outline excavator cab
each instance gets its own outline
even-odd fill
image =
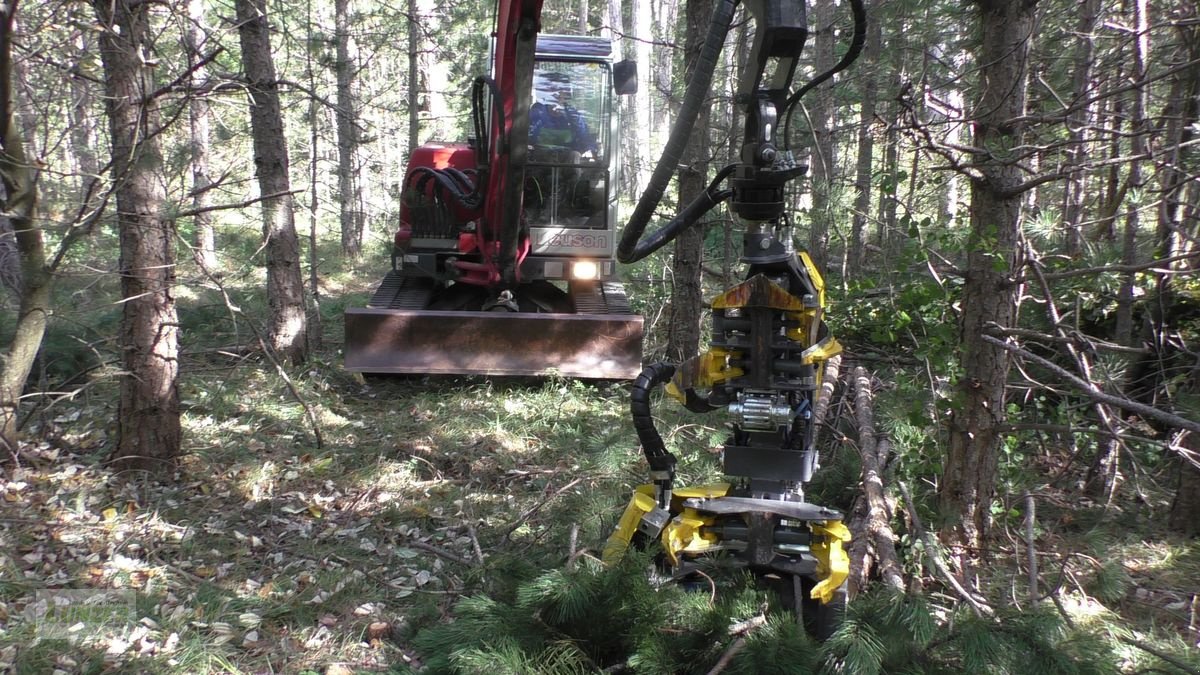
[[[631,310],[614,261],[618,220],[615,172],[617,165],[615,94],[636,89],[636,73],[628,62],[615,64],[609,39],[584,36],[538,35],[527,67],[519,52],[508,71],[502,67],[505,52],[497,45],[495,80],[477,81],[475,137],[465,143],[428,143],[414,150],[410,158],[389,270],[364,308],[347,309],[345,363],[347,370],[372,373],[531,375],[558,374],[580,378],[631,379],[641,370],[642,318]]]

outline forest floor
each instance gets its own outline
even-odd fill
[[[180,469],[168,481],[116,474],[105,465],[116,413],[116,379],[102,369],[72,396],[37,410],[25,431],[29,443],[0,486],[0,669],[23,673],[126,672],[342,673],[399,670],[421,663],[408,641],[415,629],[447,617],[457,598],[486,588],[515,564],[545,570],[599,550],[634,486],[646,478],[627,414],[627,384],[554,379],[360,378],[344,372],[334,343],[293,376],[320,429],[321,445],[292,392],[265,361],[226,350],[196,347],[184,357],[182,390],[186,446]],[[1167,633],[1196,644],[1200,542],[1148,537],[1165,497],[1155,492],[1105,510],[1045,494],[1039,522],[1043,570],[1059,579],[1065,606],[1077,619],[1098,616],[1136,637]],[[687,416],[664,404],[661,421],[672,447],[682,448],[680,478],[696,483],[716,476],[715,452],[724,436],[718,419]],[[994,569],[995,583],[1021,588],[1020,546]],[[1140,665],[1137,648],[1129,647],[1127,669]],[[333,314],[326,333],[341,332]]]

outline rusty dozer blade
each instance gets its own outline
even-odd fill
[[[554,374],[589,379],[634,379],[641,370],[643,317],[630,313],[548,313],[457,311],[370,307],[345,310],[345,367],[349,371],[390,374],[464,374],[539,376]]]

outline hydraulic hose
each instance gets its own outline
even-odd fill
[[[637,205],[633,214],[624,229],[617,250],[617,260],[627,264],[640,260],[672,240],[684,229],[695,222],[680,221],[669,231],[671,224],[657,231],[642,244],[642,236],[680,161],[696,119],[710,90],[713,75],[737,5],[737,0],[718,0],[690,82],[684,96],[678,116],[673,126],[665,148]]]
[[[670,381],[675,372],[675,365],[660,362],[646,366],[634,382],[631,394],[630,410],[637,436],[652,471],[659,472],[667,472],[673,476],[676,457],[666,449],[664,441],[654,425],[650,401],[651,392],[658,386]]]
[[[790,149],[790,122],[792,113],[798,101],[809,92],[852,64],[859,56],[865,42],[867,23],[866,11],[863,0],[849,0],[854,21],[854,33],[848,50],[841,60],[831,68],[806,83],[788,98],[785,105],[784,136],[784,150]]]
[[[709,211],[733,195],[733,190],[718,190],[717,186],[736,169],[736,165],[729,165],[718,174],[704,191],[699,194],[670,221],[640,241],[637,248],[640,253],[635,260],[651,254],[675,239],[680,233],[694,225]]]

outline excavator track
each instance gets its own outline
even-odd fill
[[[570,296],[575,313],[485,311],[448,311],[428,308],[438,293],[427,279],[406,278],[390,271],[364,308],[348,308],[345,317],[345,367],[356,372],[405,374],[558,375],[592,379],[632,379],[640,372],[643,318],[633,313],[620,283],[571,284]]]

